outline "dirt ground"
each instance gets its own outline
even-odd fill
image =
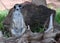
[[[60,1],[58,0],[47,0],[47,4],[50,5],[54,6],[53,7],[53,9],[56,8],[60,8]]]
[[[29,0],[0,0],[0,10],[3,10],[7,8],[8,9],[12,8],[17,2],[19,4],[24,2]]]
[[[13,4],[19,3],[23,3],[25,1],[29,1],[27,0],[0,0],[0,10],[9,9],[13,7],[15,5]],[[56,0],[46,0],[48,5],[50,5],[50,4],[55,8],[60,8],[60,1]]]

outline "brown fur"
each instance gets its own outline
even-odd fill
[[[36,27],[40,27],[43,26],[44,28],[48,28],[50,15],[53,14],[54,15],[53,18],[55,17],[55,12],[56,14],[55,10],[53,10],[42,5],[38,6],[34,4],[26,4],[22,10],[24,17],[26,25],[30,25],[32,31],[33,29],[33,32]],[[46,23],[46,25],[44,24]],[[53,20],[54,22],[54,19]],[[48,22],[46,22],[46,21],[47,21]],[[37,30],[37,29],[36,28],[36,30]]]

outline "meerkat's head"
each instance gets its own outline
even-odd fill
[[[15,8],[13,9],[18,11],[21,10],[22,6],[21,4],[15,4],[13,8]]]

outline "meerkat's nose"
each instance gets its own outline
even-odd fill
[[[20,9],[15,9],[18,10]]]

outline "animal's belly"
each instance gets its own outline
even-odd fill
[[[13,18],[13,23],[14,27],[19,28],[23,27],[22,26],[22,19],[19,17],[15,18]]]

